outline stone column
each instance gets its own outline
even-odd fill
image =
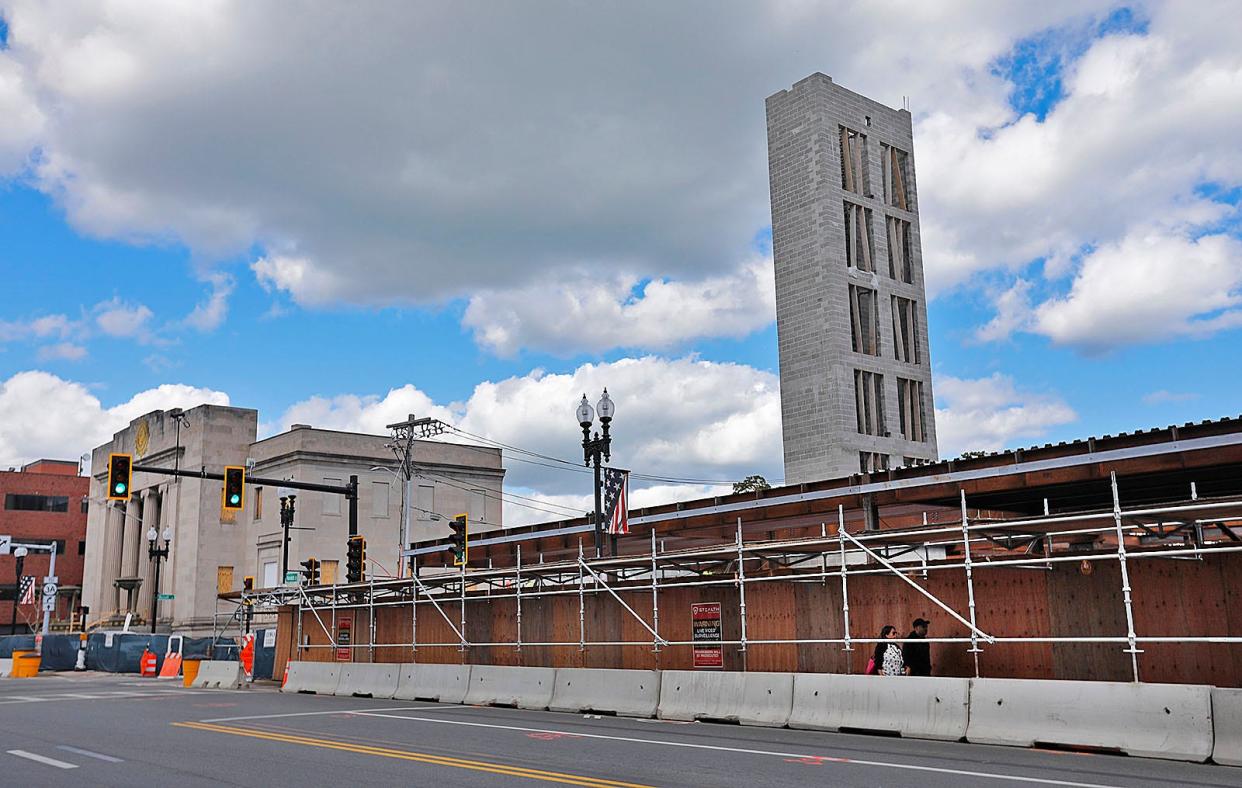
[[[149,556],[147,534],[152,525],[159,531],[156,519],[158,513],[157,494],[152,490],[144,490],[139,494],[142,501],[141,522],[137,524],[138,530],[135,564],[138,568],[137,574],[144,578],[136,596],[137,613],[145,618],[150,615],[153,580],[153,566]]]
[[[124,593],[113,582],[122,575],[122,563],[126,504],[109,504],[105,516],[106,523],[105,556],[103,574],[104,589],[111,589],[106,598],[112,599],[112,611],[121,610],[124,602]]]
[[[127,502],[127,511],[123,519],[123,537],[121,563],[121,577],[130,578],[138,576],[138,549],[141,543],[142,510],[141,499],[135,496]],[[121,596],[122,607],[129,601],[129,595],[123,592]],[[125,610],[133,611],[133,607],[124,607]],[[137,603],[136,594],[132,602]]]

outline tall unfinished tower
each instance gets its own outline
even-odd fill
[[[817,72],[766,100],[785,471],[786,483],[807,482],[937,459],[932,388],[910,112],[892,109],[834,84],[830,77]]]

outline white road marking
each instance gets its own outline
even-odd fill
[[[47,765],[62,769],[74,769],[79,767],[75,764],[69,763],[22,750],[9,750],[8,753],[15,756],[27,759]]]
[[[569,737],[588,738],[654,745],[799,759],[806,759],[827,763],[840,763],[998,780],[1046,785],[1067,786],[1071,788],[1119,788],[1110,785],[1057,780],[1045,778],[1028,777],[987,772],[867,760],[848,757],[767,751],[728,746],[719,746],[611,735],[473,722],[468,721],[415,717],[376,713],[383,710],[349,712],[355,715],[452,725],[457,725],[525,732],[559,734]]]
[[[327,710],[323,711],[257,715],[239,716],[198,720],[203,723],[213,723],[286,718],[291,717],[316,716],[325,716],[337,714],[355,714],[363,712],[402,711],[446,711],[456,709],[474,708],[475,707],[452,704],[422,707],[409,706],[386,708]]]
[[[66,745],[58,745],[58,749],[66,751],[112,763],[123,763],[123,759],[108,755]]]

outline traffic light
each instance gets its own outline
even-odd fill
[[[365,537],[358,535],[349,537],[347,552],[347,583],[359,583],[363,581],[364,575],[366,542]]]
[[[245,576],[243,579],[243,592],[253,592],[255,585],[255,580],[254,576]]]
[[[305,578],[307,586],[317,586],[320,582],[320,562],[315,558],[311,557],[306,560],[301,562],[302,569],[301,573]]]
[[[450,525],[452,532],[449,538],[453,555],[453,566],[464,566],[468,560],[468,515],[463,513],[456,515]]]
[[[245,468],[240,466],[226,466],[224,470],[223,496],[222,509],[235,511],[243,509],[244,503]]]
[[[132,456],[128,454],[112,453],[109,457],[109,464],[107,494],[108,500],[117,500],[128,501],[131,493]]]

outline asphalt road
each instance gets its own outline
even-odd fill
[[[1134,758],[703,723],[679,723],[429,703],[281,694],[271,686],[239,691],[187,690],[167,681],[101,674],[55,674],[32,679],[0,679],[0,784],[52,786],[282,786],[359,785],[480,786],[556,784],[607,788],[613,786],[920,786],[1242,786],[1242,769]]]

